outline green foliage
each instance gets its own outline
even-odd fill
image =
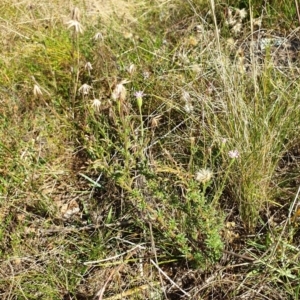
[[[172,248],[167,250],[175,255],[182,254],[203,267],[208,267],[209,261],[213,262],[221,256],[223,245],[220,238],[222,226],[222,216],[221,216],[202,192],[200,187],[195,181],[188,182],[177,180],[173,177],[167,178],[158,174],[147,185],[147,198],[148,196],[147,206],[151,208],[149,212],[150,218],[159,221],[152,224],[152,226],[162,233],[167,240],[166,245],[170,244]],[[181,193],[186,196],[180,196]]]

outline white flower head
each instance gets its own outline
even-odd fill
[[[127,68],[127,72],[130,73],[128,74],[132,76],[136,70],[136,66],[133,64],[132,64]]]
[[[134,96],[137,98],[143,98],[144,95],[145,97],[145,95],[143,91],[138,91],[134,93]]]
[[[137,91],[134,93],[134,97],[135,96],[137,100],[137,104],[139,108],[141,108],[143,103],[143,98],[145,95],[143,91]]]
[[[91,63],[89,62],[86,63],[84,68],[89,71],[91,71],[93,68]]]
[[[221,138],[221,144],[224,145],[226,144],[227,140],[227,138]]]
[[[238,8],[237,12],[239,13],[241,21],[242,20],[245,18],[246,18],[247,14],[247,12],[245,8],[244,8],[240,10]]]
[[[89,92],[92,88],[91,86],[87,84],[83,84],[78,90],[78,92],[85,96],[86,96],[90,93]]]
[[[259,27],[263,26],[262,25],[262,18],[255,18],[257,19],[253,19],[253,25]]]
[[[148,79],[150,76],[150,72],[148,71],[143,71],[143,75],[144,79]]]
[[[121,100],[121,101],[125,100],[127,93],[127,91],[124,85],[125,84],[129,82],[130,81],[124,80],[117,84],[113,91],[111,96],[113,100]]]
[[[233,29],[231,29],[234,34],[236,34],[240,32],[242,28],[242,23],[239,22],[235,24],[232,28]]]
[[[237,22],[235,18],[234,19],[233,10],[230,8],[228,8],[227,13],[227,20],[225,22],[227,25],[232,26]]]
[[[37,97],[42,96],[43,94],[41,89],[39,85],[38,84],[34,84],[33,91],[34,96]]]
[[[191,103],[187,102],[184,106],[184,109],[187,113],[191,113],[194,109],[193,105]]]
[[[83,27],[79,21],[75,20],[71,20],[66,23],[68,25],[68,29],[73,28],[74,28],[74,32],[77,33],[78,33],[82,34],[83,32]]]
[[[196,172],[195,177],[196,181],[200,182],[201,183],[205,183],[209,182],[212,178],[213,176],[213,172],[209,169],[200,169],[200,170]]]
[[[93,107],[95,111],[99,112],[101,104],[101,101],[98,99],[94,99],[92,102],[92,107]]]
[[[240,155],[238,151],[239,150],[234,149],[236,150],[232,150],[228,152],[228,156],[233,159],[237,159]]]

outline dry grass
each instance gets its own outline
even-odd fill
[[[272,8],[268,3],[261,12],[253,2],[253,12],[219,3],[200,1],[86,1],[82,2],[40,1],[36,4],[24,1],[5,1],[0,4],[0,30],[2,45],[0,60],[0,119],[0,299],[203,299],[299,299],[299,261],[298,215],[299,107],[298,60],[279,44],[269,44],[264,51],[257,51],[256,45],[274,36],[274,31],[266,31],[261,38],[258,33],[279,17],[278,10],[287,11],[280,23],[285,26],[296,11],[283,2]],[[278,52],[286,57],[275,62]],[[277,40],[285,34],[276,32]]]

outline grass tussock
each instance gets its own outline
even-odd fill
[[[300,49],[295,20],[299,13],[297,7],[284,2],[262,5],[256,1],[226,4],[218,1],[178,1],[170,3],[163,1],[107,1],[100,7],[96,0],[69,4],[41,1],[37,4],[6,0],[0,6],[0,32],[2,39],[2,51],[0,57],[0,154],[0,294],[2,299],[175,299],[179,297],[189,299],[299,299],[298,209],[299,113],[298,53]],[[283,31],[272,26],[279,20]]]

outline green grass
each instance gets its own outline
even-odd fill
[[[284,1],[263,6],[257,1],[222,2],[204,1],[155,1],[145,2],[131,0],[94,13],[89,4],[75,3],[81,12],[80,23],[68,23],[71,18],[67,7],[41,2],[36,5],[8,1],[0,5],[0,32],[4,48],[0,56],[0,266],[0,299],[171,299],[182,296],[193,299],[299,299],[298,177],[300,113],[298,107],[299,86],[296,65],[281,69],[272,60],[272,53],[267,54],[261,66],[256,59],[244,70],[243,53],[237,51],[237,44],[248,41],[249,33],[258,30],[256,20],[262,15],[261,28],[277,32],[276,24],[280,21],[281,33],[298,25],[296,6]],[[247,11],[245,18],[239,17],[239,9]],[[230,14],[238,20],[229,22]]]

